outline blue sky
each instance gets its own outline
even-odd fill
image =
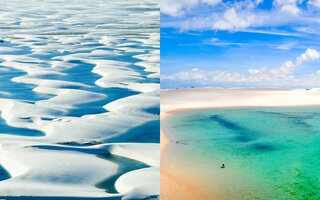
[[[240,1],[204,0],[161,0],[161,88],[177,88],[194,86],[203,87],[207,86],[252,87],[272,87],[299,88],[320,87],[320,0],[244,0]]]

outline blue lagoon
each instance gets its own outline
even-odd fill
[[[266,199],[314,199],[320,199],[320,145],[320,107],[304,106],[300,107],[260,107],[216,108],[187,110],[176,112],[166,117],[162,122],[161,127],[170,142],[166,149],[169,153],[165,156],[170,162],[170,167],[176,174],[188,182],[211,199]],[[220,168],[223,163],[226,168]]]

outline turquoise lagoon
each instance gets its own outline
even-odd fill
[[[320,199],[320,107],[266,107],[234,108],[219,108],[188,110],[174,113],[163,120],[161,126],[171,143],[168,148],[172,147],[169,156],[173,166],[183,169],[182,171],[193,173],[198,173],[198,183],[202,176],[205,185],[212,186],[212,192],[218,192],[213,188],[218,187],[224,199],[307,199],[313,200]],[[227,168],[219,168],[223,162]]]

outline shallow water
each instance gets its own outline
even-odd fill
[[[0,181],[5,180],[10,178],[10,176],[8,172],[1,166],[0,167]]]
[[[238,108],[204,109],[183,111],[175,113],[165,118],[162,126],[171,142],[169,159],[173,162],[173,166],[199,175],[197,181],[202,181],[211,185],[220,185],[221,192],[212,190],[218,194],[225,199],[320,199],[320,145],[320,107],[280,107],[260,108]],[[223,162],[227,168],[221,169],[220,167]],[[194,168],[200,168],[197,172]]]
[[[154,121],[148,122],[140,125],[140,126],[135,127],[119,135],[106,140],[107,143],[117,143],[128,142],[147,143],[159,143],[160,141],[160,123],[159,119]]]
[[[134,160],[119,156],[117,156],[110,154],[101,154],[103,155],[98,155],[98,157],[108,160],[109,160],[117,164],[118,166],[118,168],[117,173],[107,179],[97,183],[96,187],[104,189],[109,193],[117,193],[117,191],[114,185],[115,185],[116,180],[122,175],[133,170],[140,169],[148,167],[149,166],[143,163]]]

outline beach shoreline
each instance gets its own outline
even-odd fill
[[[172,171],[171,170],[168,174],[166,168],[167,163],[164,158],[163,160],[162,157],[163,153],[167,146],[171,143],[169,139],[165,136],[165,134],[161,128],[160,129],[160,163],[161,161],[160,170],[160,196],[161,200],[183,199],[186,200],[201,200],[208,199],[204,196],[198,191],[194,189],[195,185],[191,184],[189,184],[184,180],[173,175],[171,174],[176,174]],[[160,118],[160,122],[170,115],[178,111],[174,111],[174,112],[167,113],[161,116]]]
[[[180,111],[198,109],[221,108],[255,107],[279,107],[302,106],[320,106],[320,89],[312,89],[308,90],[304,89],[285,89],[263,88],[187,88],[185,89],[161,90],[160,97],[161,95],[161,113],[160,118],[161,122],[167,117],[172,114]],[[171,153],[165,148],[171,143],[166,134],[161,125],[161,171],[160,169],[161,177],[161,199],[167,199],[166,196],[173,195],[168,193],[167,194],[168,188],[179,188],[176,190],[180,190],[183,188],[197,188],[197,183],[184,183],[180,181],[175,181],[175,179],[182,179],[178,177],[170,176],[170,179],[166,177],[168,173],[164,166],[168,165],[163,157]],[[196,194],[199,194],[198,199],[206,199],[201,197],[208,196],[196,190]],[[186,192],[184,196],[179,196],[179,198],[187,199],[191,197]],[[179,194],[183,194],[180,191]]]

